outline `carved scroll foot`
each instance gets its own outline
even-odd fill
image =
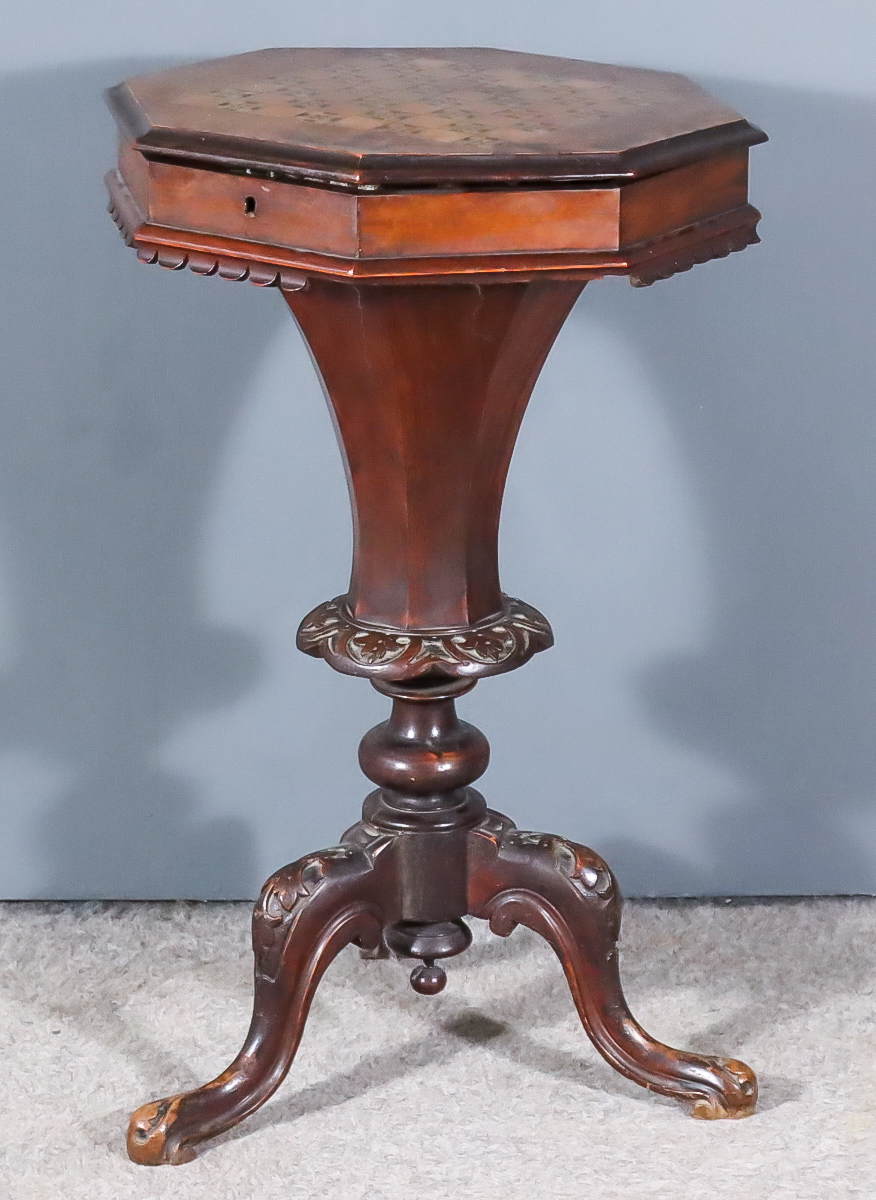
[[[128,1133],[128,1154],[134,1162],[149,1165],[185,1163],[195,1157],[195,1145],[230,1128],[261,1106],[283,1081],[297,1049],[313,996],[326,967],[343,947],[352,942],[367,950],[380,947],[384,925],[395,918],[394,910],[383,907],[383,897],[394,894],[387,881],[390,864],[385,860],[389,839],[381,835],[366,845],[341,845],[308,856],[277,873],[265,886],[253,914],[253,943],[255,955],[254,1011],[248,1036],[237,1058],[221,1075],[201,1088],[144,1105],[132,1115]]]
[[[605,862],[590,850],[555,836],[518,831],[508,819],[491,812],[486,821],[473,831],[470,840],[470,914],[487,919],[493,932],[506,937],[519,923],[534,929],[549,942],[561,960],[583,1027],[598,1050],[616,1070],[646,1088],[690,1103],[692,1116],[702,1119],[741,1118],[754,1112],[758,1087],[752,1070],[738,1060],[704,1056],[673,1050],[650,1037],[629,1013],[620,982],[617,951],[621,902],[616,883]]]

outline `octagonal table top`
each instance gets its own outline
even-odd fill
[[[358,188],[391,188],[441,183],[489,186],[539,182],[557,185],[638,178],[766,139],[760,130],[684,76],[672,73],[485,48],[420,49],[290,48],[263,50],[167,70],[127,80],[109,92],[110,103],[121,126],[143,153],[225,169],[240,167],[279,172],[284,178]]]

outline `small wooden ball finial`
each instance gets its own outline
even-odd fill
[[[434,964],[434,960],[425,959],[423,965],[416,967],[411,973],[410,980],[412,988],[419,994],[431,996],[437,994],[443,990],[446,985],[447,979],[446,974],[442,968]]]

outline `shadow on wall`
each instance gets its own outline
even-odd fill
[[[706,84],[770,133],[771,142],[753,153],[752,199],[763,212],[762,245],[647,290],[589,288],[590,311],[622,331],[639,348],[660,391],[704,513],[714,597],[710,644],[700,654],[652,663],[637,680],[647,710],[660,732],[727,766],[749,787],[750,801],[709,818],[702,839],[712,865],[708,871],[626,839],[602,847],[630,894],[876,892],[876,534],[876,340],[873,323],[876,256],[873,197],[876,192],[876,102],[715,81]]]
[[[252,890],[253,836],[244,820],[199,818],[190,786],[154,766],[154,749],[182,717],[229,703],[251,687],[261,668],[256,648],[245,635],[203,624],[198,593],[201,523],[217,457],[255,363],[285,314],[274,293],[254,294],[250,285],[218,285],[139,266],[108,218],[101,177],[114,159],[114,124],[101,99],[104,86],[164,64],[125,61],[21,75],[0,83],[3,249],[2,338],[5,393],[0,444],[0,541],[13,645],[0,676],[0,757],[22,755],[53,763],[66,783],[34,833],[47,872],[36,894],[47,897],[242,896]]]

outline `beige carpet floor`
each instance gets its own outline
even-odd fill
[[[507,942],[488,936],[478,921],[473,950],[450,964],[446,993],[431,1000],[414,995],[399,962],[363,962],[348,948],[330,969],[319,991],[297,1061],[279,1094],[255,1116],[181,1167],[137,1168],[124,1157],[123,1132],[132,1105],[207,1081],[233,1058],[249,1023],[250,965],[247,906],[178,904],[8,904],[0,906],[0,1197],[4,1200],[365,1200],[762,1200],[876,1199],[876,900],[824,900],[751,904],[629,904],[625,916],[623,971],[632,1009],[651,1032],[674,1045],[741,1056],[759,1072],[763,1094],[758,1114],[744,1121],[693,1122],[677,1104],[646,1093],[609,1070],[581,1033],[557,960],[534,935],[519,929]]]

